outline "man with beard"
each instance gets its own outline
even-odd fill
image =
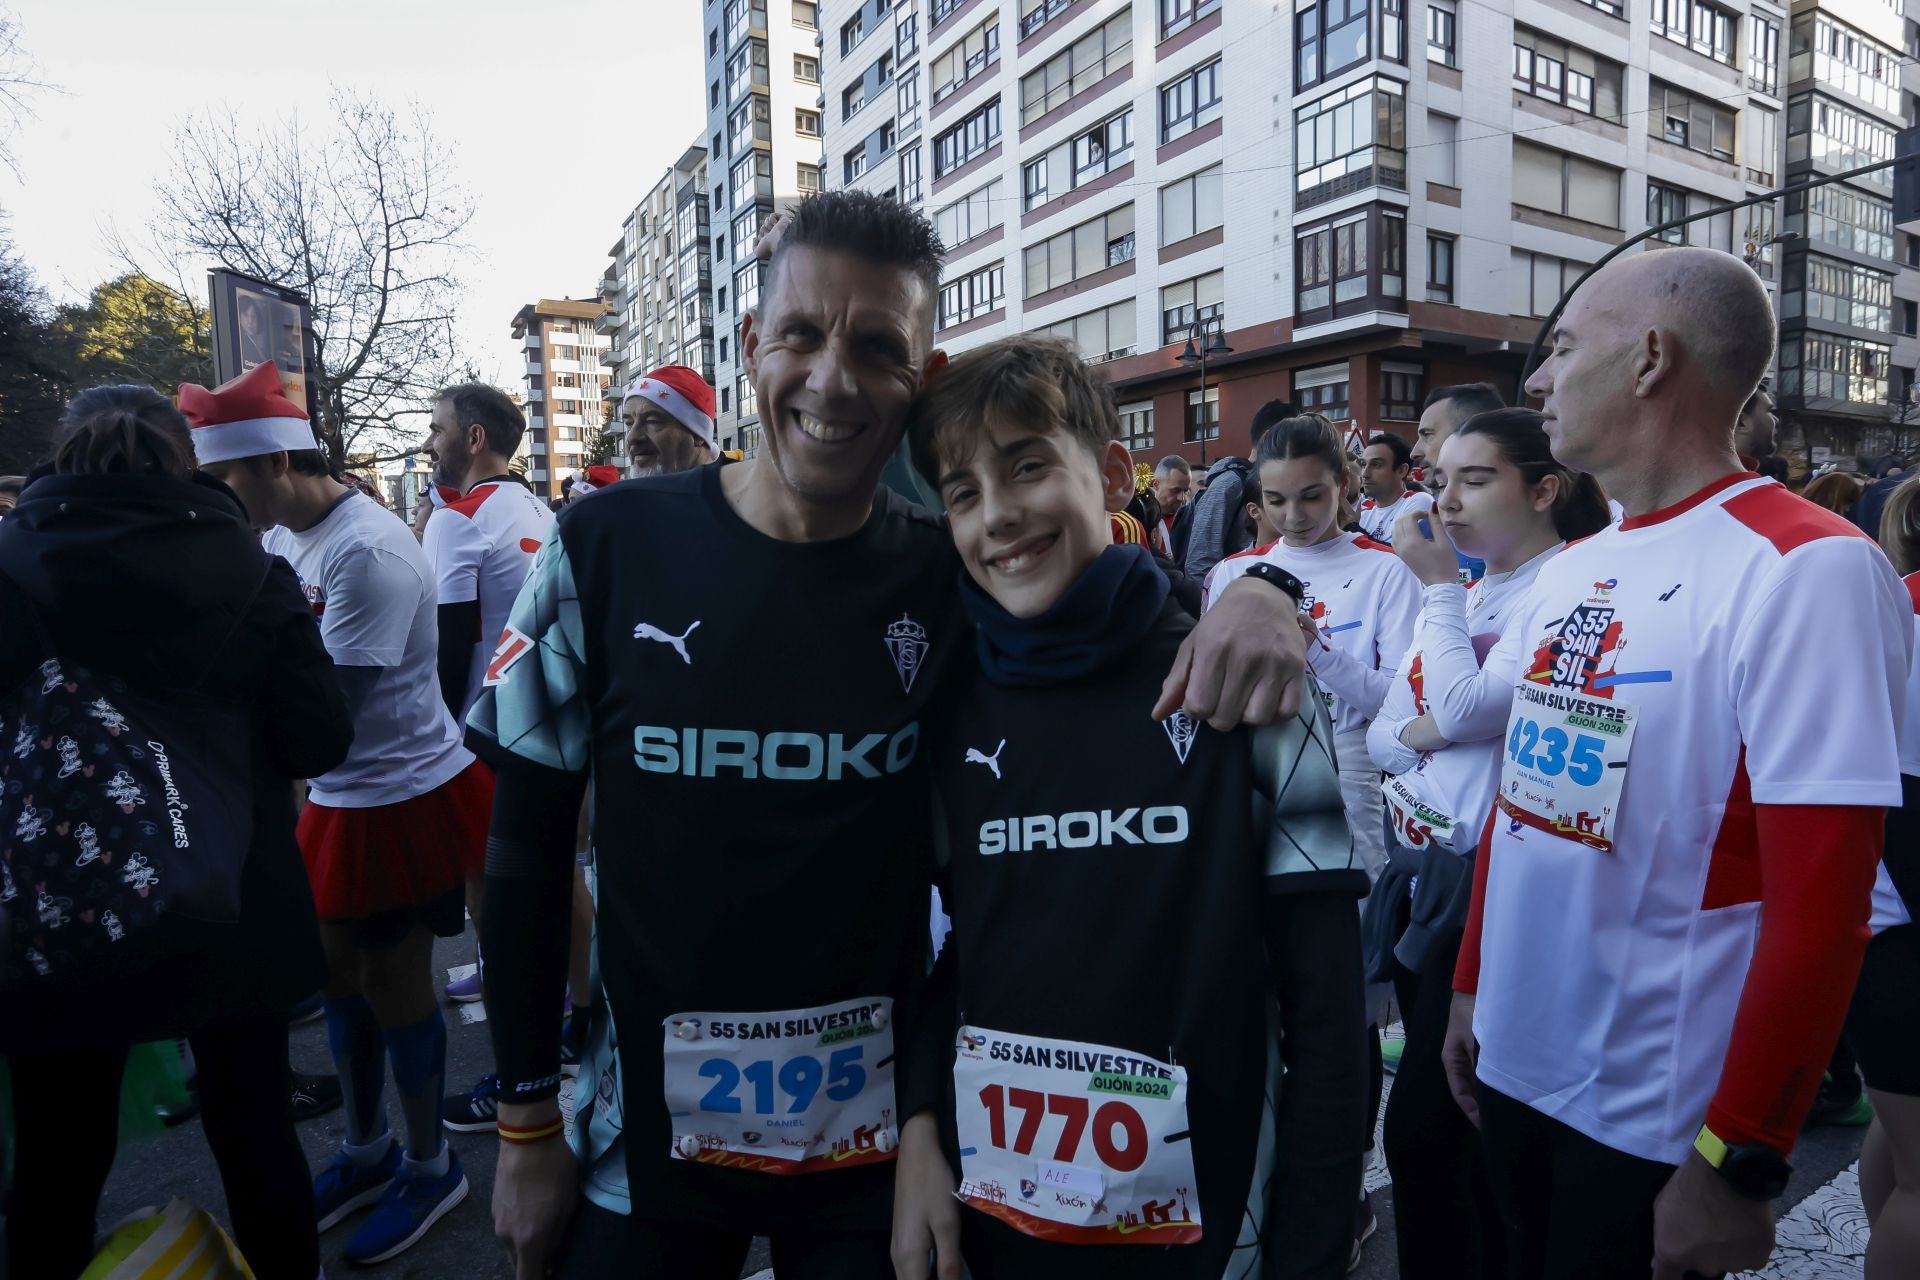
[[[714,461],[716,455],[714,390],[695,369],[681,365],[666,365],[634,380],[627,385],[620,412],[632,478],[677,474]]]
[[[501,390],[484,384],[464,383],[443,389],[432,412],[428,453],[434,462],[433,483],[457,493],[426,524],[421,542],[436,581],[439,689],[450,713],[459,721],[484,685],[488,660],[533,559],[551,530],[554,515],[507,466],[526,429],[522,412]],[[489,1073],[470,1092],[447,1098],[444,1118],[449,1128],[459,1132],[491,1127],[494,1116],[494,1077]],[[482,975],[478,965],[472,974],[449,983],[445,995],[456,1002],[475,1002],[482,998]],[[468,908],[477,924],[481,906],[478,879],[468,882]]]

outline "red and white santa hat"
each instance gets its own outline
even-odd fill
[[[582,495],[616,484],[621,478],[620,471],[616,466],[609,464],[598,464],[586,468],[575,476],[572,491],[575,496]]]
[[[188,382],[179,386],[178,407],[193,429],[191,433],[198,462],[203,465],[286,451],[312,450],[318,447],[307,413],[284,394],[281,374],[275,363],[265,362],[212,390]]]
[[[667,365],[631,381],[626,387],[622,401],[636,397],[650,402],[675,419],[711,448],[716,448],[715,415],[716,399],[714,390],[696,370],[683,365]]]

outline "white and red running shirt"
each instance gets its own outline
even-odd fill
[[[1908,678],[1903,717],[1899,731],[1899,760],[1901,774],[1920,777],[1920,571],[1907,576],[1904,581],[1913,604],[1916,656]],[[1874,890],[1871,929],[1876,934],[1888,928],[1912,922],[1912,916],[1907,904],[1899,893],[1883,862],[1877,870]]]
[[[1760,926],[1759,806],[1889,806],[1901,803],[1896,731],[1914,638],[1913,603],[1879,548],[1850,525],[1771,481],[1743,473],[1723,478],[1676,505],[1621,522],[1568,547],[1544,566],[1486,662],[1491,669],[1518,669],[1495,808],[1481,861],[1486,874],[1455,985],[1478,992],[1474,1021],[1482,1082],[1618,1151],[1671,1164],[1684,1159],[1730,1062],[1727,1052]]]
[[[1565,546],[1557,543],[1510,572],[1489,575],[1465,587],[1450,583],[1426,586],[1411,645],[1368,732],[1368,751],[1375,765],[1393,777],[1411,800],[1460,829],[1452,847],[1463,853],[1476,842],[1500,775],[1503,740],[1517,668],[1496,669],[1482,665],[1541,569]],[[1405,726],[1423,714],[1432,714],[1437,730],[1451,744],[1437,752],[1417,752],[1399,739]]]
[[[355,717],[353,741],[344,763],[309,783],[312,801],[337,808],[373,808],[412,799],[446,783],[474,760],[440,695],[437,670],[437,609],[431,572],[419,544],[401,519],[355,489],[350,491],[313,527],[297,533],[280,526],[268,530],[261,541],[267,552],[285,557],[295,571],[319,621],[324,644],[336,665],[380,668],[378,676]],[[438,513],[429,524],[448,518]]]
[[[1387,547],[1359,534],[1347,533],[1305,549],[1279,541],[1225,558],[1210,571],[1205,584],[1203,610],[1252,565],[1265,560],[1299,577],[1308,592],[1301,608],[1317,625],[1322,644],[1310,647],[1308,666],[1329,697],[1336,733],[1362,732],[1379,708],[1409,644],[1421,603],[1421,583]]]
[[[461,711],[463,717],[479,694],[487,667],[536,554],[551,533],[555,515],[524,485],[508,476],[482,482],[430,518],[422,544],[435,575],[438,604],[455,604],[479,601],[481,634],[472,638],[475,646]]]
[[[1357,515],[1357,522],[1365,536],[1384,545],[1391,545],[1394,523],[1408,510],[1432,510],[1435,501],[1431,494],[1416,490],[1405,490],[1400,497],[1390,504],[1380,504],[1370,497],[1363,497]]]

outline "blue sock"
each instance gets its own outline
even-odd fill
[[[382,1097],[386,1069],[382,1031],[367,1001],[360,994],[342,998],[325,998],[324,1007],[329,1044],[343,1090],[348,1145],[366,1148],[388,1131]]]
[[[446,1028],[440,1012],[437,1008],[425,1018],[408,1026],[387,1030],[384,1036],[407,1131],[406,1156],[416,1161],[435,1160],[441,1148],[443,1089],[446,1049]]]

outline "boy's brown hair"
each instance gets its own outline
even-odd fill
[[[1904,576],[1920,570],[1920,500],[1920,475],[1903,480],[1887,498],[1883,509],[1879,537],[1882,548],[1898,572]]]
[[[974,437],[990,422],[1016,421],[1040,429],[1061,428],[1097,458],[1106,445],[1120,438],[1118,414],[1110,389],[1080,358],[1071,344],[1059,338],[1022,334],[996,340],[957,357],[931,381],[916,400],[908,417],[907,441],[914,468],[937,491],[942,473],[941,446],[950,439]]]

